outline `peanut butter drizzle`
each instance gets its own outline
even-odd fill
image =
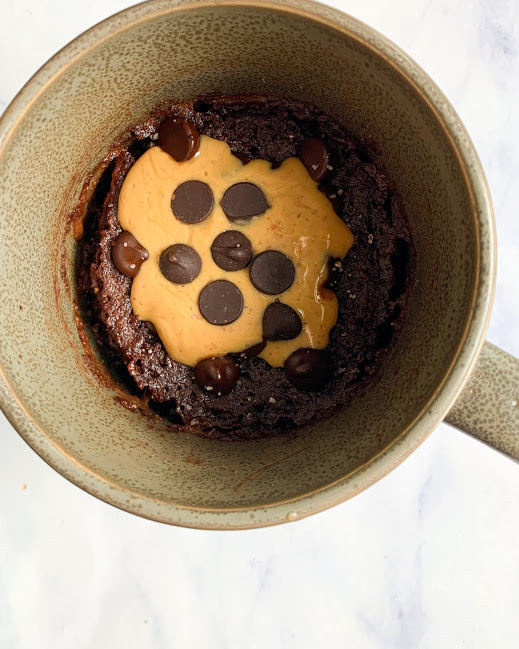
[[[331,204],[310,177],[299,158],[287,159],[275,170],[268,161],[254,160],[244,166],[224,142],[201,135],[199,151],[192,159],[179,163],[157,146],[144,153],[129,171],[121,190],[117,215],[123,229],[130,231],[149,253],[132,285],[131,300],[134,314],[153,323],[169,355],[177,361],[193,367],[202,358],[239,352],[261,341],[263,312],[268,304],[278,299],[289,305],[299,313],[303,325],[301,333],[294,340],[269,342],[260,356],[272,366],[280,367],[291,353],[301,347],[326,348],[330,331],[337,319],[338,306],[335,294],[323,286],[327,278],[329,258],[343,258],[355,240],[350,230],[335,213]],[[296,269],[295,279],[291,287],[280,295],[270,296],[260,293],[250,282],[248,268],[233,272],[224,271],[214,263],[209,249],[217,234],[231,229],[240,230],[251,241],[255,255],[267,249],[281,250],[292,260]],[[216,327],[205,320],[198,309],[198,297],[204,285],[219,279],[225,279],[237,285],[243,294],[244,308],[239,318],[231,324]],[[199,180],[208,184],[213,192],[215,204],[211,215],[199,224],[186,224],[176,218],[171,209],[172,194],[179,185],[188,180]],[[243,224],[231,223],[219,205],[224,193],[232,185],[239,182],[252,182],[262,189],[271,206],[266,212]],[[194,248],[202,258],[202,271],[190,284],[172,284],[161,273],[158,263],[161,252],[173,243],[184,243]]]

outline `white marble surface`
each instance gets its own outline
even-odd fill
[[[519,644],[519,466],[444,424],[397,470],[362,495],[332,510],[293,524],[258,531],[219,533],[171,528],[126,514],[92,498],[60,477],[31,451],[2,417],[0,452],[0,649],[60,649],[235,648],[304,649],[317,647],[366,649],[516,648]],[[379,29],[412,55],[440,85],[459,112],[475,142],[487,174],[495,203],[499,243],[499,270],[496,300],[488,338],[519,356],[519,212],[516,191],[519,171],[519,2],[513,0],[336,0],[331,3]],[[0,112],[32,73],[61,46],[93,23],[132,3],[125,0],[45,0],[0,0]]]

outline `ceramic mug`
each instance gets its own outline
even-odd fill
[[[58,53],[31,79],[6,110],[0,122],[0,255],[2,264],[0,325],[1,405],[12,424],[37,453],[65,477],[100,499],[139,515],[172,524],[211,529],[234,529],[269,525],[297,519],[346,500],[384,476],[410,454],[443,419],[519,460],[519,361],[484,341],[492,301],[496,268],[494,224],[488,186],[470,139],[449,103],[427,75],[397,47],[369,27],[331,8],[301,0],[156,0],[130,8],[93,27]],[[88,369],[75,322],[74,293],[66,273],[60,272],[63,239],[66,243],[65,260],[73,257],[75,242],[66,232],[67,216],[76,204],[84,180],[127,126],[138,123],[159,100],[188,98],[207,92],[279,95],[315,103],[359,138],[376,140],[382,153],[378,161],[404,202],[417,252],[416,283],[401,336],[365,392],[331,418],[300,431],[295,440],[281,438],[239,443],[212,442],[189,434],[171,434],[164,425],[120,406],[111,387],[96,379]]]

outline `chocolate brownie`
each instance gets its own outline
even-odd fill
[[[109,371],[130,391],[148,399],[150,408],[170,421],[173,428],[222,439],[248,439],[284,433],[328,416],[358,393],[378,369],[382,358],[396,338],[404,316],[413,277],[413,250],[406,218],[397,195],[389,187],[383,172],[372,162],[370,149],[354,142],[346,130],[314,106],[278,98],[209,96],[182,103],[173,103],[155,109],[148,120],[132,129],[133,140],[114,151],[114,160],[105,171],[90,202],[84,222],[84,232],[79,250],[78,283],[83,319],[91,327]],[[239,376],[233,389],[218,394],[204,389],[193,368],[171,359],[151,323],[141,321],[133,312],[130,297],[132,278],[118,270],[113,260],[113,244],[122,231],[118,218],[118,199],[125,178],[133,164],[144,152],[157,145],[160,123],[177,114],[202,135],[226,142],[234,154],[245,162],[255,159],[270,160],[274,169],[289,157],[323,160],[323,153],[311,145],[312,141],[324,144],[326,164],[318,171],[321,191],[329,198],[337,215],[350,227],[355,241],[345,258],[332,262],[327,286],[335,292],[339,305],[337,321],[330,333],[324,379],[316,391],[301,390],[288,380],[283,367],[272,367],[260,357],[242,354],[233,357]],[[136,247],[135,254],[139,265],[145,258],[143,251]],[[298,325],[287,321],[290,328]],[[319,360],[314,368],[319,372]]]

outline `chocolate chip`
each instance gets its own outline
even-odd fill
[[[214,204],[214,199],[213,194],[209,186],[202,181],[192,180],[183,183],[177,187],[173,194],[171,202],[171,207],[174,214],[180,221],[191,224],[198,223],[204,220],[211,214]]]
[[[151,321],[144,321],[144,324],[149,331],[154,334],[158,333],[154,325]]]
[[[248,164],[251,160],[252,159],[245,154],[240,152],[232,152],[234,156],[238,158],[243,164],[244,165]]]
[[[216,280],[206,285],[200,294],[198,303],[200,311],[204,318],[210,323],[216,325],[224,325],[232,323],[241,315],[243,308],[243,297],[238,287],[234,284],[226,280]]]
[[[229,219],[234,222],[239,221],[249,220],[253,217],[264,213],[270,206],[263,192],[257,185],[247,182],[240,182],[229,187],[226,191],[221,202],[222,209]]]
[[[302,391],[316,391],[321,389],[330,379],[330,375],[329,356],[327,350],[314,349],[310,348],[300,348],[292,353],[286,360],[284,364],[284,369],[287,379],[298,389]]]
[[[163,276],[171,282],[178,284],[187,284],[194,280],[199,274],[202,266],[202,262],[199,254],[191,247],[185,244],[175,244],[170,246],[161,253],[159,260],[159,266]]]
[[[263,328],[263,335],[264,339],[269,341],[290,340],[296,337],[301,333],[302,327],[301,320],[297,312],[288,305],[277,301],[275,301],[267,306],[264,312],[262,324]]]
[[[324,193],[332,205],[335,212],[338,216],[341,216],[343,212],[344,200],[342,195],[337,193],[335,189],[326,183],[319,183],[318,189],[323,193]]]
[[[293,283],[295,276],[295,268],[293,263],[286,255],[281,252],[273,250],[268,250],[261,253],[254,258],[250,266],[249,272],[251,282],[256,289],[263,293],[270,295],[280,294],[288,289]]]
[[[228,271],[237,271],[243,269],[248,266],[252,258],[253,254],[252,246],[248,238],[241,232],[234,230],[228,230],[218,235],[215,239],[211,247],[211,252],[214,262],[222,269]]]
[[[336,290],[338,282],[343,272],[342,263],[341,259],[333,258],[329,258],[327,263],[328,269],[328,275],[323,285],[324,288],[332,290]]]
[[[224,356],[207,358],[198,362],[194,369],[195,379],[200,387],[210,391],[213,390],[224,395],[229,393],[236,385],[240,372],[238,365],[229,355]]]
[[[133,235],[127,231],[123,231],[114,242],[112,250],[112,258],[115,265],[119,272],[126,276],[134,278],[138,273],[143,262],[147,260],[149,255],[146,249],[142,247]]]
[[[239,355],[250,358],[257,356],[265,349],[267,343],[264,341],[256,344],[249,347],[242,351]]]
[[[194,156],[199,147],[199,135],[195,126],[191,123],[179,117],[172,117],[167,119],[160,125],[158,135],[158,144],[161,148],[178,162],[182,162],[187,160]]]
[[[320,182],[326,173],[329,162],[329,154],[322,141],[318,138],[313,137],[306,140],[301,147],[299,153],[299,157],[303,163],[312,179]]]

